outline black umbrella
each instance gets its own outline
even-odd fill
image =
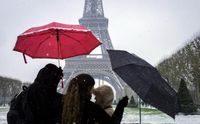
[[[108,50],[112,67],[115,73],[116,73],[133,89],[144,102],[149,104],[153,106],[172,117],[173,118],[175,118],[177,101],[177,97],[176,93],[169,85],[161,76],[157,70],[156,68],[155,68],[144,60],[137,56],[133,54],[131,54],[125,51],[117,50]]]

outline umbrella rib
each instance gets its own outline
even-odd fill
[[[66,34],[61,32],[62,35],[63,33],[63,35],[72,39],[76,41],[80,44],[82,43],[78,40]],[[84,47],[82,48],[85,49],[86,52],[88,50]],[[83,46],[82,44],[81,46]]]
[[[147,66],[145,65],[141,65],[139,64],[137,65],[142,67],[149,68],[154,68],[152,67]],[[119,66],[122,67],[134,64],[135,63],[128,63],[130,64],[125,64]],[[118,68],[118,67],[117,66],[117,68]]]
[[[50,36],[49,36],[46,38],[41,42],[40,42],[35,51],[34,54],[35,55],[41,45],[46,41],[48,41],[46,40],[50,38]]]

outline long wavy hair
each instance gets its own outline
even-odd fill
[[[95,83],[94,79],[89,75],[87,74],[81,74],[72,79],[69,83],[68,89],[66,95],[65,95],[63,100],[64,100],[63,110],[62,115],[62,124],[81,124],[81,121],[84,113],[83,113],[85,108],[86,102],[90,100],[91,96],[91,91]]]

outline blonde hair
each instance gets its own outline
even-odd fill
[[[68,88],[67,93],[64,97],[64,102],[62,116],[62,124],[73,124],[75,121],[77,124],[77,120],[79,120],[80,114],[79,116],[80,106],[80,100],[78,99],[80,99],[78,87],[77,81],[76,83],[73,78],[70,83]]]
[[[68,89],[66,95],[65,95],[63,100],[64,100],[63,110],[62,115],[62,124],[74,124],[72,123],[80,124],[82,119],[82,115],[85,105],[86,102],[84,101],[88,100],[87,98],[87,94],[91,91],[94,85],[94,80],[90,75],[86,74],[81,74],[77,76],[70,81]]]
[[[104,108],[112,105],[113,99],[114,99],[114,95],[113,91],[111,87],[107,85],[103,85],[101,86],[100,86],[96,88],[93,90],[93,94],[97,97],[101,97],[101,101],[102,100],[100,104],[100,107],[101,105],[103,109]]]

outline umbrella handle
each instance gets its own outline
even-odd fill
[[[23,56],[25,64],[27,64],[27,61],[24,53],[23,52]]]
[[[60,60],[58,58],[58,67],[62,67],[60,65]]]

